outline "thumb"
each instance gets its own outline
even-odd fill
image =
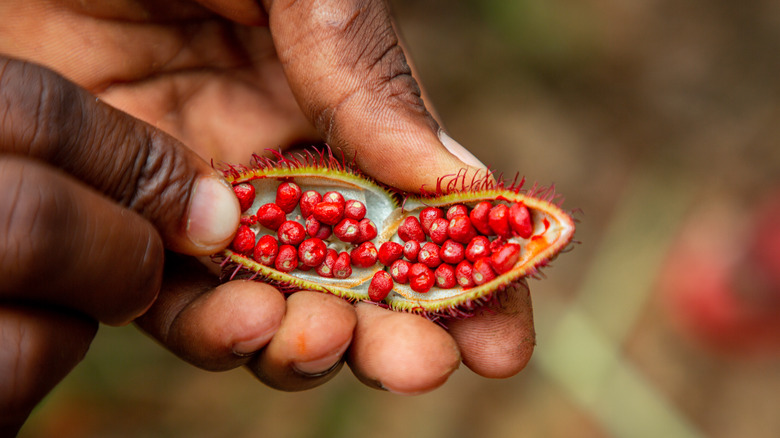
[[[464,170],[473,175],[485,167],[472,155],[442,132],[424,104],[419,86],[413,77],[392,22],[388,6],[383,1],[337,0],[266,0],[265,5],[275,46],[294,94],[301,108],[330,145],[354,156],[360,168],[382,182],[406,191],[417,192],[424,186],[430,190],[441,176],[458,174]]]
[[[153,225],[169,249],[191,255],[208,255],[229,244],[239,220],[239,207],[230,187],[211,166],[175,139],[149,125],[98,101],[94,96],[51,71],[35,65],[11,59],[0,57],[0,155],[11,154],[37,159],[61,169],[100,192],[122,206],[138,213]]]

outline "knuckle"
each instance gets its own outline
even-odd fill
[[[4,147],[13,152],[53,161],[67,153],[69,148],[75,147],[75,142],[67,140],[78,136],[81,127],[80,118],[72,115],[79,112],[77,95],[79,91],[76,86],[50,70],[27,62],[4,58],[0,60],[0,137]]]
[[[186,202],[193,188],[197,173],[187,158],[185,150],[170,147],[169,140],[164,134],[147,131],[144,135],[144,141],[134,142],[137,146],[132,164],[125,165],[124,174],[117,187],[120,203],[150,219],[159,227],[164,229],[173,225],[177,225],[185,215]]]
[[[403,52],[396,39],[371,65],[371,70],[377,79],[377,94],[385,96],[389,104],[394,104],[420,114],[427,114],[421,94],[421,89],[412,74]]]
[[[389,26],[384,31],[380,31],[365,40],[373,40],[371,47],[364,52],[364,70],[368,79],[366,83],[371,93],[384,99],[383,104],[403,108],[414,113],[427,114],[423,101],[420,87],[414,77],[398,38]]]

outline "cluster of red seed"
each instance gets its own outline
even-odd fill
[[[530,238],[534,229],[528,209],[521,203],[506,204],[483,201],[471,208],[463,204],[452,205],[447,211],[434,207],[424,208],[419,215],[405,218],[396,232],[403,244],[391,241],[385,242],[377,249],[372,241],[377,235],[376,225],[366,217],[366,206],[360,201],[344,198],[340,192],[332,191],[322,194],[312,190],[304,192],[294,182],[284,182],[278,185],[275,202],[261,205],[254,215],[244,216],[232,245],[233,251],[252,256],[257,262],[283,272],[314,269],[321,277],[344,279],[352,276],[352,267],[370,268],[378,261],[388,269],[375,272],[369,286],[369,298],[379,302],[388,295],[395,283],[407,284],[417,293],[426,293],[435,285],[440,288],[451,288],[457,285],[467,288],[483,284],[510,270],[520,258],[520,245],[509,240],[513,237]],[[255,198],[254,186],[243,182],[234,186],[243,213],[250,208]],[[277,233],[262,235],[258,240],[251,227],[256,223]],[[350,245],[351,251],[338,251],[327,244],[334,242],[333,237]],[[286,218],[297,206],[300,210],[300,222]]]
[[[242,217],[242,222],[232,243],[232,250],[250,256],[257,262],[283,272],[315,269],[318,275],[329,278],[347,278],[352,275],[352,266],[367,268],[374,265],[377,259],[377,250],[372,241],[377,235],[375,223],[366,217],[366,206],[358,200],[345,199],[341,193],[333,191],[322,194],[313,190],[304,191],[294,182],[283,182],[277,188],[275,201],[260,206],[255,214]],[[251,184],[243,183],[234,186],[242,211],[246,212],[255,201],[255,189]],[[334,237],[355,247],[349,252],[329,248],[327,242],[332,242]],[[271,234],[264,234],[258,239],[251,226],[258,224],[276,233],[276,237]],[[287,218],[296,208],[300,209],[300,221]]]
[[[521,245],[508,241],[513,237],[529,238],[533,233],[533,227],[528,209],[522,203],[506,204],[482,201],[470,209],[464,204],[453,205],[445,212],[442,208],[428,207],[420,212],[419,217],[411,216],[404,219],[396,233],[405,244],[389,241],[379,247],[378,261],[389,268],[389,272],[381,271],[375,274],[368,292],[384,298],[392,288],[393,283],[409,284],[410,288],[419,293],[427,293],[434,285],[445,289],[460,285],[463,289],[483,284],[510,270],[520,258]]]

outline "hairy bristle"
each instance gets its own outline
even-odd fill
[[[460,170],[455,174],[448,174],[438,178],[435,191],[431,192],[426,190],[425,187],[421,188],[421,197],[433,197],[445,194],[470,193],[477,192],[502,190],[526,194],[523,188],[526,181],[518,172],[513,176],[511,180],[505,178],[503,174],[497,174],[490,168],[486,169],[484,173],[474,173],[468,180],[468,172],[465,168]],[[539,192],[536,185],[534,184],[535,192]]]
[[[291,170],[305,168],[319,168],[362,176],[365,175],[358,169],[354,157],[349,163],[342,152],[341,157],[336,156],[327,144],[322,148],[308,147],[304,152],[290,153],[286,154],[276,149],[265,149],[271,156],[263,156],[253,153],[248,166],[225,163],[215,165],[212,160],[212,167],[222,172],[225,178],[237,180],[241,175],[253,170],[262,170],[284,168]]]

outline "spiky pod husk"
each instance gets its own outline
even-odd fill
[[[459,286],[443,289],[435,286],[426,293],[415,292],[406,284],[395,283],[391,292],[380,304],[395,310],[421,313],[433,319],[439,316],[466,317],[484,304],[492,301],[498,293],[527,277],[534,277],[571,242],[575,229],[573,219],[560,206],[560,200],[552,187],[523,189],[524,180],[516,178],[510,181],[489,172],[475,179],[467,180],[465,172],[440,177],[433,192],[422,187],[419,195],[403,193],[377,183],[341,158],[335,157],[330,150],[287,155],[276,152],[273,158],[254,156],[249,166],[223,165],[222,170],[225,177],[232,184],[250,183],[255,187],[256,199],[245,215],[255,211],[263,204],[274,202],[277,186],[284,181],[296,182],[303,191],[316,190],[321,193],[332,190],[340,192],[345,198],[359,200],[367,206],[367,216],[377,225],[378,235],[373,241],[378,249],[385,240],[403,243],[396,233],[405,217],[416,215],[425,207],[446,207],[456,204],[464,204],[471,208],[482,200],[497,203],[522,203],[530,210],[534,233],[530,238],[512,237],[507,241],[521,245],[521,255],[513,268],[484,284],[467,288]],[[214,256],[222,265],[224,279],[250,278],[275,285],[283,291],[312,290],[329,293],[353,301],[369,301],[368,285],[375,272],[387,268],[378,263],[369,268],[354,268],[351,277],[343,279],[321,277],[313,270],[304,271],[297,269],[287,274],[253,260],[251,256],[228,249]],[[274,231],[255,225],[257,239],[264,234],[276,235]],[[350,244],[337,241],[328,244],[338,250],[349,250]],[[286,217],[302,222],[301,211],[297,208]]]

